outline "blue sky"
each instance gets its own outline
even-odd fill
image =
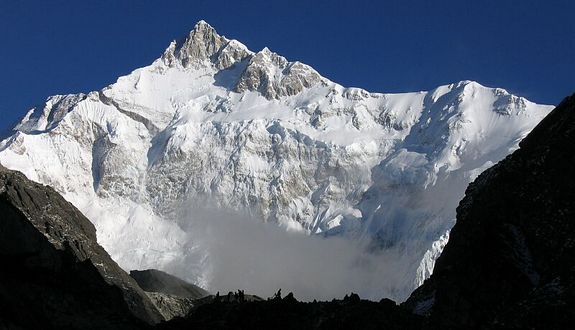
[[[445,84],[466,79],[475,80],[487,86],[500,87],[539,103],[556,104],[564,97],[575,92],[575,25],[573,19],[575,0],[513,0],[453,1],[449,0],[339,1],[186,1],[116,0],[52,1],[0,0],[0,129],[4,129],[24,114],[28,108],[40,103],[49,95],[82,92],[100,89],[136,68],[149,64],[162,53],[171,40],[184,36],[200,19],[204,19],[217,29],[220,34],[239,40],[256,52],[266,46],[292,60],[298,60],[314,67],[323,75],[345,86],[361,87],[373,92],[400,92],[426,90]]]

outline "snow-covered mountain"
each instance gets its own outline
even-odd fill
[[[308,234],[341,235],[350,239],[371,242],[371,250],[393,251],[394,278],[386,295],[402,300],[429,275],[454,223],[456,207],[468,183],[481,172],[516,149],[518,143],[553,107],[538,105],[497,88],[488,88],[468,80],[423,92],[396,94],[371,93],[359,88],[346,88],[325,78],[308,65],[290,61],[266,48],[254,53],[238,41],[219,36],[213,28],[201,20],[184,40],[171,43],[161,57],[148,66],[136,70],[104,89],[84,94],[50,96],[43,105],[33,108],[16,127],[13,135],[0,143],[0,162],[8,168],[20,170],[30,179],[52,186],[82,211],[97,227],[99,241],[119,264],[126,269],[163,268],[191,253],[200,254],[200,264],[187,266],[186,278],[210,288],[209,253],[194,245],[181,222],[181,210],[211,207],[248,211],[254,217]]]

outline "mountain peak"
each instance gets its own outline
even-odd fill
[[[196,23],[194,27],[190,32],[190,36],[194,35],[198,35],[219,36],[216,31],[210,24],[203,20],[201,20]]]
[[[55,97],[35,108],[22,121],[14,135],[0,142],[0,161],[9,168],[21,169],[31,179],[52,185],[91,216],[106,247],[125,268],[163,268],[174,260],[202,266],[180,270],[194,282],[211,288],[218,284],[212,274],[222,271],[209,259],[220,257],[209,244],[226,240],[217,236],[205,241],[187,228],[204,225],[203,219],[187,216],[193,212],[205,212],[208,220],[210,206],[252,214],[263,221],[276,222],[286,228],[330,236],[357,237],[398,256],[390,259],[390,284],[365,287],[365,294],[405,298],[415,282],[422,282],[440,251],[433,243],[451,228],[457,205],[468,183],[482,171],[502,158],[551,109],[513,98],[491,89],[442,86],[427,93],[382,94],[341,86],[322,77],[313,68],[298,62],[291,62],[265,48],[255,54],[240,43],[221,36],[202,21],[184,39],[172,43],[161,60],[118,79],[115,84],[85,96]],[[214,233],[234,231],[238,221],[223,222],[213,229]]]
[[[194,29],[197,29],[201,27],[210,27],[211,29],[211,25],[204,20],[201,20],[199,21],[195,24]]]
[[[213,27],[203,20],[198,22],[185,40],[180,49],[180,53],[186,57],[195,58],[200,60],[207,59],[219,50],[219,49],[230,41],[224,37],[219,35]]]
[[[161,57],[163,62],[169,66],[180,65],[184,67],[197,66],[207,61],[211,62],[219,70],[225,69],[242,60],[252,53],[242,44],[235,40],[230,40],[223,36],[219,35],[215,29],[204,20],[200,20],[189,33],[187,37],[178,42],[174,42],[169,46]]]
[[[218,34],[215,29],[205,21],[201,20],[194,27],[186,38],[179,42],[172,42],[161,57],[164,64],[171,67],[178,66],[185,68],[210,66],[218,70],[225,70],[245,60],[246,66],[232,84],[235,92],[241,93],[247,91],[258,91],[268,99],[276,99],[282,96],[289,96],[297,94],[307,88],[324,82],[322,77],[312,68],[297,62],[290,62],[282,56],[272,51],[267,47],[256,53],[251,52],[246,46],[236,40],[230,40]]]

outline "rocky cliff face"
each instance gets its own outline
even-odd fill
[[[8,170],[0,165],[0,264],[0,328],[61,329],[65,328],[86,329],[139,329],[158,322],[163,319],[143,291],[110,257],[96,242],[96,231],[94,226],[73,206],[51,188],[30,181],[20,173]]]
[[[405,305],[417,313],[429,316],[429,323],[432,328],[509,328],[570,329],[575,322],[575,211],[575,94],[565,100],[520,143],[520,149],[480,175],[469,187],[457,210],[457,222],[452,231],[450,240],[436,264],[434,273],[423,285],[413,293]]]

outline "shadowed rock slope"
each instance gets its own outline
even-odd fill
[[[130,275],[146,293],[165,319],[169,320],[175,317],[187,315],[192,308],[198,304],[198,299],[209,296],[209,292],[197,286],[182,280],[165,272],[153,269],[146,270],[134,270],[130,271]]]
[[[0,328],[17,329],[138,329],[161,321],[162,317],[142,290],[110,257],[96,242],[96,231],[93,225],[71,204],[66,201],[51,188],[30,181],[21,173],[8,170],[0,165],[0,265]]]
[[[575,323],[575,95],[567,98],[520,143],[520,149],[479,176],[469,187],[457,210],[457,221],[448,244],[437,262],[433,276],[411,295],[404,305],[419,314],[428,315],[430,328],[509,328],[568,329]]]
[[[146,270],[134,270],[130,271],[130,275],[145,292],[155,292],[173,295],[186,298],[199,299],[208,296],[209,292],[197,286],[182,280],[165,272],[153,269]]]

